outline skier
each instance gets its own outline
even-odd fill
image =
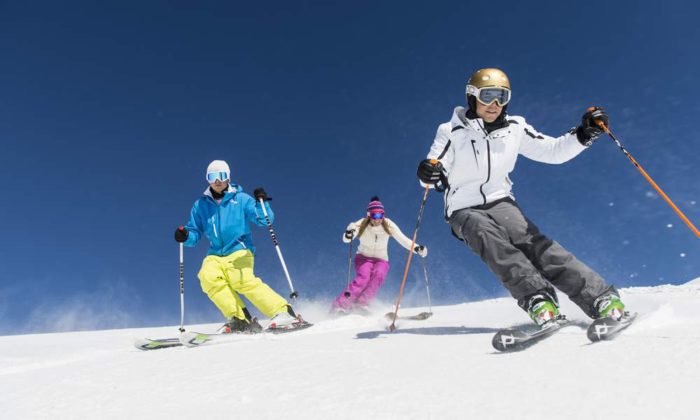
[[[411,247],[412,240],[406,237],[395,223],[385,216],[384,206],[375,195],[368,204],[366,217],[348,225],[342,239],[344,243],[349,243],[355,238],[359,238],[359,245],[355,260],[356,275],[345,291],[338,296],[333,303],[331,309],[331,314],[344,314],[352,311],[368,314],[367,306],[374,297],[383,283],[390,268],[388,257],[388,241],[391,236],[408,251]],[[416,244],[413,251],[422,257],[426,258],[428,251],[426,246]]]
[[[256,333],[263,330],[257,319],[252,317],[239,295],[243,295],[267,317],[272,317],[270,325],[279,328],[293,328],[303,322],[294,312],[289,303],[255,275],[253,270],[255,249],[248,223],[253,223],[259,226],[267,226],[259,199],[263,200],[270,220],[274,220],[274,215],[269,205],[269,199],[263,187],[254,190],[254,198],[244,192],[240,185],[230,184],[230,170],[228,164],[221,160],[214,160],[208,165],[206,176],[209,186],[193,205],[189,222],[175,231],[175,240],[189,247],[194,247],[204,234],[209,241],[210,248],[198,274],[203,292],[207,294],[227,320],[222,328],[222,332],[239,332]]]
[[[418,176],[424,186],[428,184],[444,192],[445,216],[455,236],[466,243],[488,266],[537,325],[541,326],[559,318],[559,305],[554,287],[563,292],[591,318],[611,317],[618,320],[623,317],[625,308],[614,286],[606,284],[600,275],[574,257],[558,243],[543,235],[535,224],[526,218],[514,199],[509,173],[513,170],[519,154],[536,161],[554,164],[564,163],[585,150],[603,133],[594,121],[610,122],[607,113],[600,107],[591,108],[583,115],[581,125],[556,139],[538,132],[521,117],[508,115],[506,110],[511,98],[511,87],[507,75],[499,69],[488,68],[476,71],[469,79],[466,89],[468,108],[456,107],[450,121],[440,125],[428,156],[419,164]]]

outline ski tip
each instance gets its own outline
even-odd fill
[[[155,350],[173,347],[180,346],[181,344],[177,338],[158,339],[136,338],[133,343],[136,349],[147,351],[145,350]]]
[[[278,327],[273,324],[264,330],[265,332],[274,334],[278,334],[291,332],[306,329],[311,327],[315,324],[310,323],[306,321],[302,321],[301,323],[293,324],[291,326],[283,327]]]
[[[625,313],[622,319],[618,320],[610,318],[600,318],[595,320],[587,329],[587,338],[593,343],[601,341],[614,339],[620,332],[629,327],[637,316],[637,312],[633,313]]]

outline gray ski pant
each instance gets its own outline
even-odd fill
[[[473,252],[480,256],[517,301],[520,307],[526,310],[530,296],[540,293],[549,293],[556,301],[556,294],[552,286],[563,292],[590,317],[597,318],[598,314],[592,303],[599,297],[611,293],[617,294],[615,288],[606,284],[600,275],[581,262],[559,244],[540,233],[536,225],[526,218],[513,199],[506,198],[485,205],[455,211],[448,220],[454,234],[466,242]]]

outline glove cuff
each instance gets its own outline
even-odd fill
[[[576,137],[580,144],[587,147],[591,145],[594,141],[591,137],[586,134],[584,129],[582,126],[578,126],[575,131]]]

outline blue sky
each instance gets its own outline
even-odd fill
[[[509,113],[523,116],[540,131],[557,136],[579,123],[582,112],[591,104],[607,107],[612,129],[639,162],[694,223],[700,223],[697,157],[700,153],[694,117],[698,112],[697,6],[681,1],[657,2],[509,2],[487,7],[481,2],[265,2],[245,5],[234,2],[38,2],[0,2],[0,228],[5,236],[0,247],[0,334],[76,329],[170,324],[179,323],[178,248],[172,237],[174,227],[185,222],[192,204],[205,188],[204,171],[211,159],[228,160],[234,181],[250,191],[261,185],[274,197],[275,227],[295,286],[305,298],[328,302],[345,284],[348,248],[339,239],[347,223],[361,217],[371,195],[380,195],[389,216],[410,236],[413,230],[422,193],[415,176],[416,164],[427,152],[439,123],[449,120],[453,107],[464,103],[464,85],[472,70],[499,66],[509,74],[514,91]],[[546,165],[520,159],[513,176],[517,201],[539,227],[619,287],[680,283],[700,276],[700,241],[662,200],[609,139],[602,139],[578,158],[564,165]],[[442,218],[442,196],[430,194],[418,241],[429,246],[428,266],[435,303],[449,303],[505,295],[504,289],[473,254],[451,236]],[[219,314],[199,288],[196,274],[207,247],[203,244],[185,255],[187,318],[189,322],[218,320]],[[269,285],[286,295],[289,289],[266,229],[256,229],[257,272]],[[392,269],[379,297],[395,300],[406,256],[396,243],[389,249]],[[422,272],[416,264],[408,281],[408,300],[422,305]]]

